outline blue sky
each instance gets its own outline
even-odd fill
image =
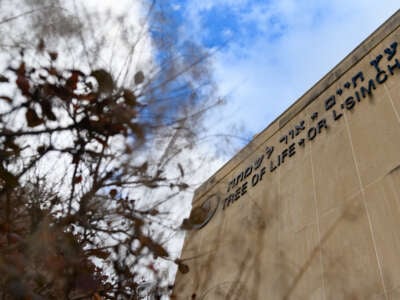
[[[245,136],[250,137],[263,129],[321,78],[400,7],[398,0],[382,0],[378,1],[366,0],[334,0],[328,1],[316,0],[171,0],[170,6],[178,20],[180,33],[193,39],[209,49],[219,49],[213,57],[215,76],[220,92],[229,102],[214,124],[210,119],[210,126],[216,126],[219,131],[227,130],[225,126],[235,123],[245,127]]]

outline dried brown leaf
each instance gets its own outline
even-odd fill
[[[83,182],[82,181],[82,176],[80,175],[76,176],[75,176],[73,180],[73,183],[76,184]]]
[[[189,269],[188,265],[184,264],[181,260],[177,259],[176,258],[175,262],[178,266],[178,271],[183,274],[187,274],[188,273],[190,269]]]
[[[144,131],[143,126],[137,123],[130,123],[129,126],[133,134],[134,133],[137,137],[138,139],[143,140],[144,138]]]
[[[37,46],[37,50],[40,52],[43,52],[45,48],[45,43],[43,39],[41,37]]]
[[[35,110],[31,108],[29,108],[26,113],[25,118],[26,116],[27,123],[29,127],[35,127],[40,125],[44,123],[44,120],[38,116]]]
[[[2,166],[0,164],[0,179],[1,179],[6,182],[5,183],[8,188],[13,188],[18,185],[18,178],[7,170]]]
[[[17,86],[20,90],[23,95],[29,95],[29,91],[30,87],[29,81],[25,77],[20,75],[20,76],[17,77],[16,82]]]
[[[109,257],[110,253],[107,251],[99,249],[90,249],[85,253],[89,256],[94,256],[103,259],[107,259]]]
[[[144,74],[142,71],[138,71],[134,76],[134,80],[135,84],[139,84],[143,83],[144,79],[145,79]]]
[[[10,97],[6,96],[0,96],[0,99],[2,99],[9,103],[12,103],[12,99]]]
[[[79,79],[79,73],[77,72],[72,72],[71,76],[67,79],[66,83],[66,87],[72,92],[77,88],[77,84]]]
[[[115,198],[115,197],[117,194],[117,190],[115,189],[111,189],[109,193],[109,194],[111,198]]]
[[[112,76],[107,71],[103,69],[99,69],[92,72],[91,75],[95,78],[98,83],[99,87],[98,88],[100,93],[110,93],[112,92],[114,88],[114,84]]]
[[[54,61],[58,58],[58,53],[56,52],[50,52],[48,53],[49,55],[51,60]]]
[[[136,98],[135,94],[131,91],[127,89],[123,91],[125,92],[124,93],[123,96],[127,105],[134,106],[137,104],[136,99]]]
[[[153,252],[153,254],[159,257],[165,257],[169,256],[168,252],[165,249],[165,248],[158,243],[154,241],[150,238],[145,236],[141,236],[139,239],[139,240],[143,246],[146,246],[149,250]]]
[[[52,110],[51,104],[49,100],[47,99],[43,99],[40,103],[41,108],[43,113],[49,120],[56,121],[56,117]]]
[[[9,82],[9,79],[3,75],[0,75],[0,82],[2,83]]]

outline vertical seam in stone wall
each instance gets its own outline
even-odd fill
[[[317,228],[318,232],[319,248],[320,263],[322,272],[321,276],[322,276],[323,297],[323,299],[326,299],[325,276],[325,273],[323,263],[322,251],[322,247],[321,242],[322,244],[320,225],[320,221],[318,208],[318,204],[316,191],[316,187],[315,174],[313,161],[312,152],[312,144],[310,144],[310,160],[312,176],[313,188],[313,195],[315,208],[316,218]]]
[[[389,91],[386,85],[387,84],[384,84],[384,88],[386,93],[387,94],[390,101],[395,114],[398,122],[400,123],[400,117],[399,113],[396,108],[394,104],[393,99],[390,92]]]
[[[378,254],[376,242],[374,233],[372,223],[371,217],[368,210],[365,197],[365,191],[361,177],[357,161],[354,147],[347,117],[345,113],[344,115],[345,123],[347,134],[349,138],[350,146],[352,154],[353,161],[355,165],[357,175],[360,187],[363,205],[365,210],[368,222],[370,234],[373,244],[375,254],[378,266],[381,282],[386,300],[389,300],[387,290],[384,279],[382,265]]]
[[[281,189],[282,183],[281,185],[282,173],[281,168],[278,168],[278,174],[279,178],[278,183],[278,243],[279,247],[280,247],[282,240],[281,233],[280,218],[281,218],[283,213],[282,204],[282,198]]]

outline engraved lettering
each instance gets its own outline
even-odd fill
[[[271,159],[270,158],[274,150],[274,149],[273,145],[272,147],[268,147],[267,145],[266,149],[267,159]]]
[[[383,57],[382,55],[378,55],[375,59],[370,62],[370,65],[374,67],[378,73],[382,71],[379,66],[379,63]]]
[[[323,128],[327,129],[328,128],[327,124],[326,119],[323,119],[319,121],[318,124],[318,133],[322,133],[321,132]]]
[[[358,78],[362,83],[364,81],[364,77],[363,72],[360,71],[360,72],[355,75],[352,79],[353,86],[354,88],[357,87],[357,82]]]
[[[387,79],[388,77],[385,71],[381,71],[377,73],[376,77],[376,81],[380,84],[384,83]]]
[[[296,136],[298,136],[302,130],[303,131],[305,128],[305,121],[303,120],[301,121],[300,121],[299,125],[296,125],[295,128],[296,132]]]
[[[252,178],[252,185],[253,187],[257,185],[259,181],[259,174],[254,174]]]
[[[398,59],[396,57],[395,62],[395,64],[393,65],[388,65],[388,69],[390,74],[393,75],[394,75],[394,71],[396,68],[400,69],[400,63]]]
[[[318,112],[314,112],[311,116],[311,120],[313,121],[317,119],[318,117]]]
[[[285,159],[288,155],[288,149],[284,149],[282,152],[281,157],[282,165],[284,163]]]
[[[360,103],[361,99],[358,90],[357,92],[356,90],[355,95],[358,103],[359,101]]]
[[[261,167],[260,174],[260,182],[262,180],[264,175],[265,175],[266,171],[266,169],[264,166],[262,169]]]
[[[236,185],[243,180],[243,175],[244,175],[242,171],[237,177],[236,180],[236,184],[234,185]]]
[[[240,187],[236,189],[235,196],[234,197],[234,201],[236,201],[240,198],[241,192],[241,188]]]
[[[308,130],[307,135],[307,136],[309,140],[313,140],[316,137],[317,133],[317,129],[314,127],[312,127]]]
[[[388,55],[387,60],[389,61],[395,56],[397,49],[398,44],[397,42],[393,42],[390,46],[390,48],[387,48],[383,51]]]
[[[326,111],[330,110],[336,103],[335,96],[333,96],[329,97],[326,101],[325,99],[325,107]]]
[[[363,85],[360,89],[361,94],[364,99],[367,95],[367,93],[370,97],[372,94],[372,89],[375,90],[376,88],[375,84],[373,80],[374,79],[370,79],[368,83],[368,88],[365,88]]]
[[[332,112],[334,121],[335,121],[339,120],[342,116],[343,114],[341,113],[337,114],[336,110],[333,110]]]
[[[284,136],[282,136],[279,141],[281,143],[285,142],[286,145],[288,142],[288,136],[286,135]]]
[[[253,167],[251,166],[249,167],[245,170],[244,177],[245,178],[246,178],[252,173]]]
[[[264,158],[264,155],[260,155],[262,156],[258,157],[254,163],[254,169],[257,170],[261,165]]]
[[[345,103],[346,109],[351,110],[353,109],[356,103],[354,100],[354,97],[351,96],[349,97],[345,100]]]
[[[291,156],[295,155],[296,152],[295,147],[295,143],[294,143],[290,145],[288,149],[289,157],[293,157]]]
[[[229,195],[226,199],[225,197],[223,208],[224,209],[230,205],[232,202],[233,204],[234,198],[234,194]]]
[[[270,160],[270,171],[271,173],[277,169],[277,167],[272,160],[271,162]]]
[[[242,196],[247,193],[247,182],[245,182],[242,186],[241,190],[241,194]]]

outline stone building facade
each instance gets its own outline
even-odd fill
[[[254,139],[230,161],[196,191],[191,218],[186,221],[186,226],[193,228],[187,234],[181,259],[190,269],[186,274],[178,273],[173,297],[180,299],[400,299],[400,11],[398,11],[304,95]]]

